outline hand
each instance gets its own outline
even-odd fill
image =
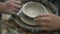
[[[46,31],[51,31],[60,29],[60,17],[56,15],[51,13],[52,14],[47,14],[41,15],[36,17],[35,22],[36,20],[37,24],[41,26],[41,30]]]
[[[3,13],[14,14],[20,10],[21,6],[20,7],[20,2],[18,1],[13,0],[9,0],[5,2],[4,5],[5,7],[3,8],[5,8],[3,12]]]

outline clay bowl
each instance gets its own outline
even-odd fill
[[[28,25],[37,26],[36,21],[35,23],[34,19],[31,18],[26,16],[27,15],[22,14],[24,13],[22,11],[19,16],[20,16],[21,21]]]
[[[46,8],[44,8],[46,7],[41,4],[36,2],[29,2],[25,4],[24,5],[20,11],[19,10],[19,14],[21,21],[22,21],[27,24],[30,25],[35,25],[33,26],[37,25],[35,21],[34,20],[35,17],[39,15],[41,15],[49,12],[48,11]]]
[[[23,15],[25,15],[31,18],[35,18],[36,16],[41,15],[47,13],[48,13],[48,11],[45,7],[45,6],[39,3],[35,2],[29,2],[25,4],[24,5],[22,8],[22,10],[20,10],[21,13],[21,11],[25,14]]]

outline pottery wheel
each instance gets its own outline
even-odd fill
[[[41,30],[41,27],[36,24],[36,22],[34,22],[34,19],[29,19],[28,17],[25,16],[25,15],[24,16],[22,12],[20,13],[20,15],[12,17],[14,18],[14,20],[21,28],[24,29],[25,31],[29,31],[29,32],[40,32],[44,30]],[[58,11],[56,8],[52,3],[48,2],[45,4],[48,5],[46,7],[48,6],[49,8],[46,9],[50,9],[53,13],[57,14]],[[26,21],[28,21],[27,23]],[[48,4],[47,4],[48,3]],[[29,20],[28,19],[29,19]]]

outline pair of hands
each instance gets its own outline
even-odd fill
[[[38,25],[40,25],[42,30],[46,31],[50,30],[48,31],[60,29],[60,17],[51,13],[52,14],[47,14],[41,15],[36,17],[35,21],[36,21]],[[8,1],[4,3],[3,3],[5,7],[4,6],[5,10],[4,9],[3,13],[7,13],[14,14],[19,11],[21,7],[19,1],[11,0]]]

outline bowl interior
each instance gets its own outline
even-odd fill
[[[39,15],[46,13],[48,13],[47,9],[41,4],[36,2],[29,2],[25,4],[23,8],[23,13],[29,17],[34,18]]]

